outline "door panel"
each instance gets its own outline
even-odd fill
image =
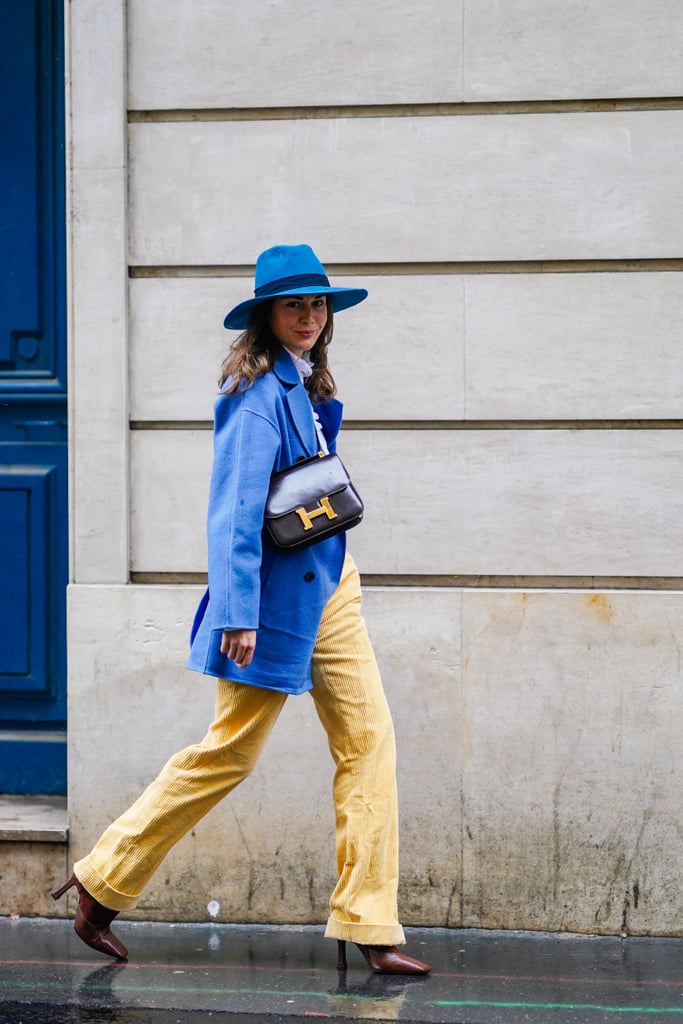
[[[35,722],[39,719],[63,722],[65,718],[65,692],[58,692],[59,667],[54,658],[59,633],[63,630],[63,601],[54,601],[63,589],[64,565],[54,528],[64,496],[59,490],[65,478],[63,452],[33,445],[30,451],[22,446],[1,446],[2,457],[35,459],[35,464],[15,462],[0,465],[0,562],[3,566],[3,586],[0,595],[0,617],[3,623],[3,649],[0,664],[0,683],[3,717],[7,720]]]
[[[0,162],[0,793],[62,793],[66,791],[66,658],[67,506],[64,153],[62,9],[58,0],[0,0],[0,129],[3,141]]]

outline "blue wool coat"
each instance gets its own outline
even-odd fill
[[[215,404],[214,455],[208,510],[208,586],[195,615],[188,668],[214,676],[293,694],[311,690],[311,659],[324,606],[339,583],[346,547],[344,533],[297,552],[284,554],[276,550],[263,530],[264,510],[271,474],[319,451],[309,396],[288,353],[282,350],[272,371],[258,378],[247,390],[219,397]],[[223,629],[256,629],[257,635],[255,653],[250,666],[241,669],[219,651]],[[342,419],[342,403],[332,399],[315,406],[332,452]]]

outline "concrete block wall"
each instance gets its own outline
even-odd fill
[[[350,3],[322,2],[304,14],[296,3],[69,0],[72,563],[69,616],[71,854],[78,858],[177,748],[201,738],[212,712],[213,684],[183,668],[189,627],[205,570],[204,518],[211,453],[210,423],[218,367],[230,337],[221,327],[224,311],[251,292],[254,256],[272,242],[311,242],[335,279],[369,286],[369,301],[338,317],[331,357],[347,412],[341,450],[367,503],[366,521],[349,539],[366,584],[364,605],[397,726],[402,819],[401,907],[404,924],[681,934],[680,706],[683,582],[680,527],[683,517],[680,314],[683,308],[682,171],[683,71],[678,52],[683,12],[676,0],[522,0],[513,7],[486,0]],[[290,699],[255,775],[179,844],[150,884],[135,915],[161,919],[203,920],[216,900],[219,921],[322,922],[333,881],[331,763],[310,700]]]

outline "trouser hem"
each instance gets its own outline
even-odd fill
[[[364,923],[345,922],[334,918],[329,918],[324,937],[358,943],[363,945],[390,946],[405,944],[405,935],[401,924],[385,925],[379,925]]]
[[[74,865],[74,873],[81,884],[92,897],[108,909],[120,912],[134,909],[140,896],[130,896],[117,891],[109,885],[89,862],[90,858],[86,857]]]

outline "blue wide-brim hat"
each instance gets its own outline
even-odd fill
[[[329,303],[334,313],[362,302],[369,295],[366,289],[358,288],[332,287],[322,264],[309,245],[290,246],[281,245],[269,248],[259,255],[256,262],[254,297],[240,303],[228,312],[224,320],[224,326],[230,329],[243,330],[247,328],[252,310],[261,303],[276,296],[313,294],[329,296]]]

